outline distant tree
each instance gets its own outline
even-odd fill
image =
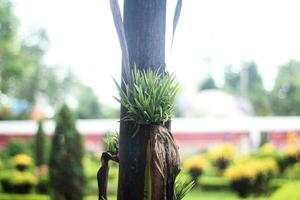
[[[45,159],[45,134],[43,129],[43,125],[42,121],[39,121],[38,124],[38,128],[37,132],[35,136],[35,156],[36,166],[40,166],[46,164]]]
[[[26,108],[22,112],[17,114],[13,112],[13,108],[3,105],[0,97],[0,119],[14,119],[18,118],[23,119],[27,117],[31,109],[37,102],[37,100],[43,98],[47,102],[55,109],[61,106],[65,99],[70,96],[80,100],[80,117],[85,118],[94,118],[99,117],[100,107],[96,96],[91,89],[87,89],[71,71],[61,66],[46,66],[43,62],[43,58],[49,44],[48,36],[45,30],[41,28],[37,28],[27,35],[26,38],[20,40],[18,37],[18,19],[15,14],[14,7],[11,0],[0,0],[0,95],[4,94],[11,99],[26,102]],[[79,93],[79,89],[85,88]]]
[[[13,87],[16,79],[17,81],[24,73],[28,72],[28,67],[24,61],[26,60],[20,49],[21,45],[17,38],[18,24],[18,20],[15,14],[13,5],[10,0],[0,0],[0,92],[6,94],[10,94],[12,86]]]
[[[21,51],[26,58],[26,63],[30,68],[30,72],[23,75],[20,79],[16,80],[18,87],[14,88],[14,92],[13,96],[19,99],[25,100],[33,106],[36,102],[37,98],[37,94],[41,91],[41,82],[44,78],[43,73],[43,68],[47,68],[43,64],[42,59],[45,53],[48,46],[48,37],[44,29],[38,29],[29,36],[26,41],[24,41],[21,47]]]
[[[226,68],[224,76],[225,83],[224,84],[224,90],[235,95],[237,95],[249,100],[253,105],[255,111],[257,115],[267,115],[271,113],[270,103],[269,101],[268,92],[265,90],[261,76],[257,70],[257,66],[254,61],[244,63],[244,67],[238,73],[234,72],[230,66]]]
[[[77,99],[78,99],[78,106],[79,104],[77,111],[78,118],[83,119],[88,119],[99,118],[101,115],[100,109],[100,105],[97,97],[92,89],[93,88],[91,88],[87,86],[81,86],[80,93]]]
[[[57,115],[56,120],[56,126],[52,141],[52,146],[51,150],[49,167],[50,179],[50,184],[52,191],[52,200],[83,200],[84,179],[83,168],[82,164],[83,152],[83,147],[80,134],[76,129],[75,124],[75,118],[73,113],[69,109],[66,105],[63,105]]]
[[[224,74],[224,90],[228,91],[230,93],[238,95],[240,94],[240,73],[238,72],[234,72],[231,65],[227,65],[229,66],[226,66]]]
[[[201,91],[211,89],[217,89],[217,87],[214,80],[212,76],[208,75],[210,76],[205,77],[207,78],[205,79],[204,80],[200,85],[198,90]]]
[[[300,108],[299,104],[300,100],[300,61],[291,60],[290,62],[281,66],[277,75],[276,79],[275,84],[271,93],[271,99],[272,109],[275,115],[300,115]]]

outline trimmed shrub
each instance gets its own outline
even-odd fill
[[[37,167],[35,173],[37,175],[38,181],[36,188],[38,193],[45,194],[47,194],[49,191],[49,179],[48,170],[48,166],[44,165],[40,165],[42,166]]]
[[[2,186],[3,191],[6,193],[15,193],[28,194],[36,184],[37,182],[37,180],[35,176],[29,172],[18,171],[14,170],[6,170],[1,173],[0,181]]]
[[[208,165],[208,164],[207,160],[201,156],[194,156],[185,160],[183,164],[183,168],[190,176],[194,182],[196,186],[199,184],[198,181],[199,178],[202,174],[205,168],[206,169]]]
[[[63,105],[56,117],[56,126],[54,134],[52,140],[52,146],[51,150],[49,166],[49,170],[50,186],[52,190],[52,194],[51,198],[54,200],[66,200],[70,199],[75,200],[83,200],[84,182],[85,184],[84,177],[82,161],[83,157],[83,147],[80,133],[76,130],[75,123],[75,118],[73,113],[69,109],[66,105]]]
[[[249,195],[251,191],[252,183],[255,178],[256,174],[255,170],[250,166],[246,165],[242,165],[241,164],[237,165],[234,165],[228,168],[225,172],[225,177],[229,179],[231,188],[235,191],[237,192],[240,197],[245,197]]]
[[[277,174],[278,170],[276,162],[272,159],[255,159],[247,159],[243,160],[228,168],[225,172],[225,177],[227,177],[230,182],[232,189],[237,192],[239,196],[244,197],[248,196],[251,192],[255,194],[259,194],[267,192],[269,188],[269,183],[272,178]]]
[[[19,154],[15,156],[11,159],[11,161],[12,165],[16,167],[19,171],[24,171],[31,165],[32,165],[33,162],[31,157],[25,154]]]
[[[26,194],[30,193],[31,189],[37,184],[37,178],[32,174],[28,172],[23,172],[17,171],[12,174],[11,181],[10,179],[13,189],[13,191],[16,193]]]
[[[224,170],[225,170],[233,159],[235,155],[234,146],[231,144],[228,143],[217,147],[213,149],[209,152],[210,159],[211,159],[214,166],[217,167],[218,170],[222,172]]]
[[[43,125],[42,121],[39,121],[38,124],[38,128],[37,132],[35,136],[35,156],[36,166],[40,166],[45,164],[45,134],[43,129]]]
[[[5,150],[8,157],[12,157],[19,154],[25,154],[23,153],[30,155],[31,155],[32,151],[32,149],[29,143],[27,143],[17,140],[13,140],[15,141],[11,141],[8,145]]]
[[[13,188],[10,180],[11,180],[12,175],[13,171],[11,170],[2,170],[0,174],[0,182],[2,187],[2,191],[6,193],[11,193],[13,192]]]

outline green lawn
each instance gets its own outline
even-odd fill
[[[242,199],[237,196],[237,195],[230,191],[219,191],[221,190],[215,191],[207,191],[195,190],[197,191],[193,191],[189,194],[187,196],[184,200],[222,200],[239,200]],[[269,199],[267,197],[263,197],[257,198],[249,197],[251,198],[246,198],[247,200],[250,199],[265,200]]]

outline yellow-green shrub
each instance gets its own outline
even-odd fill
[[[204,170],[208,167],[208,161],[203,157],[199,155],[198,156],[194,156],[189,158],[184,161],[183,166],[183,170],[184,170],[189,173],[189,174],[195,182],[196,185],[198,183],[197,180],[202,174]]]
[[[1,173],[0,180],[2,187],[3,191],[7,193],[29,193],[33,186],[37,184],[37,179],[34,175],[29,172],[23,172],[15,170],[6,170]]]
[[[29,172],[23,172],[15,171],[12,175],[11,179],[11,183],[14,185],[23,185],[27,184],[32,185],[36,185],[37,183],[37,179],[34,175]]]
[[[226,169],[230,162],[231,161],[232,161],[235,155],[234,145],[227,143],[212,149],[209,153],[209,156],[213,163],[219,170],[223,170]]]
[[[190,157],[184,161],[183,165],[183,169],[188,171],[192,169],[196,169],[203,170],[206,168],[207,168],[208,164],[207,160],[204,157],[200,156],[192,156],[194,157]]]
[[[32,165],[33,162],[31,157],[25,154],[19,154],[15,156],[11,159],[11,163],[14,164],[12,165],[18,168],[19,167],[25,167],[25,168],[31,165]]]
[[[240,196],[247,196],[251,191],[257,194],[264,192],[268,189],[268,184],[271,178],[272,178],[278,173],[278,169],[277,164],[275,160],[270,158],[266,159],[247,158],[238,161],[233,165],[226,170],[224,174],[225,176],[231,183],[232,188],[239,193]]]
[[[270,143],[267,143],[263,145],[259,148],[258,152],[262,154],[271,154],[276,153],[276,150],[274,146]]]

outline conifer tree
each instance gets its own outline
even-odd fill
[[[84,176],[82,163],[83,153],[83,148],[82,144],[81,137],[75,126],[76,122],[74,115],[65,104],[58,113],[56,119],[56,128],[53,136],[49,167],[50,179],[50,185],[52,192],[51,196],[53,200],[83,200]]]
[[[35,153],[36,165],[39,166],[44,165],[45,163],[45,134],[43,129],[43,125],[42,121],[39,121],[38,124],[38,129],[35,138]]]

